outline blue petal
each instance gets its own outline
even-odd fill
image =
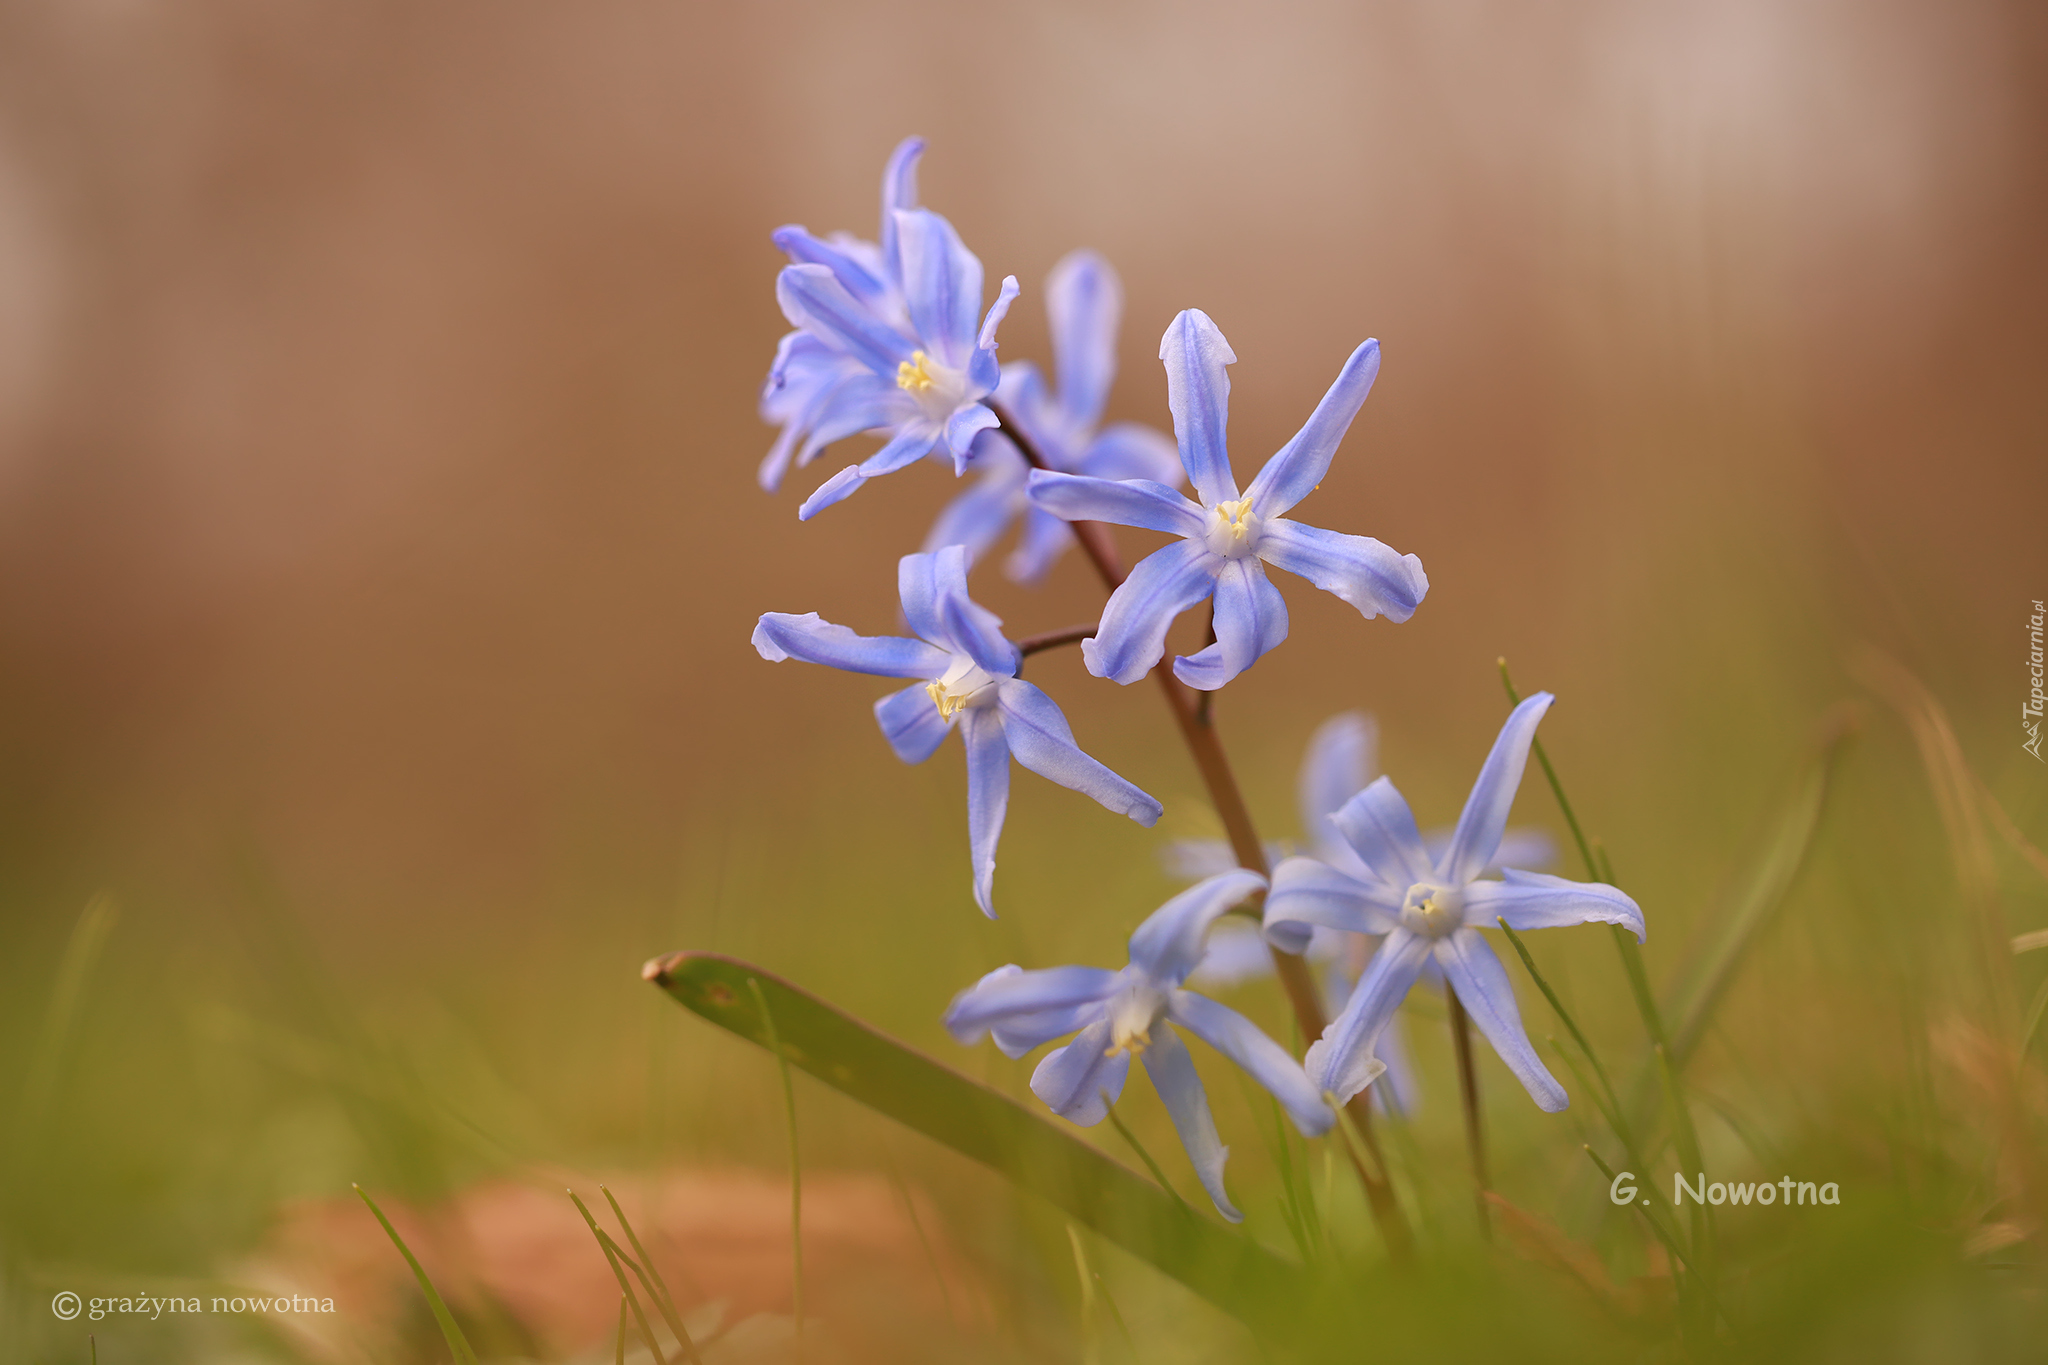
[[[859,468],[863,478],[873,478],[905,468],[928,455],[940,438],[941,432],[925,421],[912,419],[897,430],[882,448],[862,462]]]
[[[1368,339],[1352,353],[1335,381],[1300,431],[1265,464],[1249,489],[1254,511],[1263,519],[1279,517],[1314,490],[1326,474],[1335,451],[1366,398],[1380,367],[1379,343]]]
[[[808,417],[810,428],[794,463],[799,467],[808,465],[824,447],[859,432],[886,429],[894,424],[902,409],[902,392],[865,369],[850,356],[839,356],[840,360],[851,369],[825,387]]]
[[[1386,1069],[1371,1093],[1382,1111],[1405,1117],[1412,1117],[1419,1111],[1421,1095],[1420,1081],[1406,1042],[1403,1015],[1397,1011],[1383,1028],[1373,1050]]]
[[[1435,959],[1478,1029],[1544,1112],[1558,1112],[1568,1107],[1569,1099],[1563,1088],[1547,1070],[1526,1036],[1506,969],[1476,929],[1460,928],[1434,946]]]
[[[1446,851],[1437,866],[1439,877],[1453,885],[1461,885],[1476,878],[1494,856],[1518,790],[1536,729],[1555,697],[1541,691],[1520,702],[1505,722],[1475,782]]]
[[[984,432],[997,428],[1000,423],[993,410],[980,402],[964,404],[951,413],[944,426],[945,443],[953,457],[955,477],[964,473],[974,453],[976,438]]]
[[[1229,843],[1219,839],[1182,839],[1169,842],[1161,852],[1161,861],[1169,876],[1191,881],[1229,871],[1240,866]]]
[[[1024,488],[1028,468],[1009,441],[998,434],[985,437],[977,448],[974,462],[983,472],[971,487],[948,503],[928,533],[922,548],[928,552],[950,545],[964,546],[970,566],[981,559],[1014,519],[1028,508]]]
[[[1016,649],[1002,634],[1000,618],[970,599],[966,579],[967,556],[963,546],[953,545],[928,554],[907,556],[899,563],[899,588],[906,618],[920,635],[957,653],[967,654],[981,668],[999,676],[1014,674],[1018,660]]]
[[[1013,963],[988,974],[974,985],[955,996],[942,1019],[949,1033],[962,1045],[976,1043],[987,1031],[1051,1011],[1098,1003],[1115,988],[1119,973],[1105,969],[1072,966],[1027,972]]]
[[[1399,554],[1374,538],[1336,533],[1278,517],[1262,525],[1257,556],[1277,567],[1296,574],[1358,609],[1367,620],[1381,613],[1395,623],[1408,621],[1427,593],[1429,583],[1417,556]]]
[[[972,357],[984,283],[981,263],[964,245],[948,220],[929,210],[899,210],[895,216],[903,289],[913,327],[928,354],[955,370],[966,371]]]
[[[1022,1057],[1039,1046],[1054,1039],[1074,1033],[1101,1017],[1104,1007],[1100,1000],[1017,1015],[991,1027],[991,1037],[1000,1052],[1014,1060]]]
[[[1177,488],[1186,478],[1174,442],[1156,429],[1142,424],[1127,422],[1113,425],[1098,435],[1082,454],[1075,472],[1102,478],[1122,480],[1143,479]]]
[[[889,677],[932,679],[942,676],[951,661],[944,652],[920,640],[897,637],[864,637],[845,627],[824,622],[816,613],[803,614],[767,613],[760,618],[751,641],[763,658],[777,662],[790,658],[849,671]]]
[[[1226,562],[1195,541],[1181,540],[1162,548],[1139,562],[1106,602],[1095,637],[1080,642],[1084,663],[1091,674],[1127,685],[1144,678],[1163,656],[1166,635],[1176,615],[1212,594],[1216,575]]]
[[[868,270],[855,256],[838,246],[817,237],[801,226],[789,225],[777,229],[771,236],[775,244],[796,263],[825,266],[853,297],[872,309],[884,304],[889,297],[891,286]]]
[[[1381,884],[1361,881],[1314,858],[1294,857],[1283,860],[1275,869],[1263,911],[1262,926],[1266,940],[1286,953],[1301,954],[1308,948],[1312,925],[1374,935],[1388,932],[1397,923],[1403,894]]]
[[[1129,946],[1131,963],[1155,982],[1178,986],[1202,959],[1205,934],[1218,918],[1253,897],[1268,885],[1263,875],[1244,869],[1234,869],[1202,881],[1172,898],[1147,918],[1132,935]]]
[[[967,795],[970,849],[976,903],[986,916],[993,918],[992,891],[996,851],[1006,813],[1009,788],[1009,751],[1003,735],[1003,727],[991,708],[968,708],[959,713],[959,723],[967,755]]]
[[[1130,1053],[1121,1049],[1113,1056],[1106,1055],[1111,1039],[1111,1022],[1104,1017],[1088,1025],[1069,1044],[1046,1055],[1035,1070],[1030,1082],[1031,1090],[1061,1116],[1086,1127],[1098,1123],[1107,1115],[1107,1105],[1120,1097],[1129,1068]]]
[[[1116,342],[1123,300],[1119,278],[1106,260],[1089,249],[1070,252],[1051,268],[1046,283],[1047,309],[1055,368],[1061,401],[1077,425],[1091,428],[1101,417],[1116,370]]]
[[[1174,675],[1185,685],[1207,692],[1220,689],[1288,637],[1288,615],[1285,602],[1256,559],[1249,557],[1226,561],[1216,580],[1213,627],[1217,641],[1193,655],[1175,658]]]
[[[1153,1026],[1150,1045],[1143,1054],[1143,1063],[1172,1119],[1178,1135],[1203,1186],[1218,1211],[1230,1223],[1242,1222],[1243,1216],[1230,1202],[1223,1179],[1229,1150],[1222,1144],[1190,1053],[1168,1026],[1161,1023]]]
[[[876,373],[893,377],[898,364],[908,360],[914,348],[907,338],[880,322],[850,294],[827,267],[820,265],[792,265],[784,268],[777,276],[777,300],[788,320],[855,356]]]
[[[867,481],[858,466],[848,466],[821,483],[798,508],[799,521],[806,521],[820,512],[852,495]]]
[[[968,369],[970,392],[976,396],[986,395],[997,387],[1000,379],[1000,367],[996,357],[997,349],[996,334],[1020,289],[1016,276],[1006,276],[1001,282],[997,297],[984,317]]]
[[[1311,737],[1297,781],[1297,798],[1302,828],[1312,844],[1318,847],[1337,842],[1337,831],[1329,817],[1371,781],[1376,763],[1376,724],[1368,714],[1356,711],[1341,713],[1326,720]]]
[[[1432,878],[1434,869],[1409,806],[1389,777],[1380,777],[1347,802],[1331,818],[1331,822],[1362,861],[1384,882],[1401,890]]]
[[[1160,356],[1166,368],[1170,409],[1183,465],[1204,506],[1239,497],[1229,462],[1226,436],[1229,381],[1224,368],[1236,359],[1224,337],[1204,312],[1190,309],[1179,314],[1162,337]]]
[[[1240,1014],[1203,996],[1182,990],[1171,993],[1166,1015],[1229,1058],[1283,1104],[1299,1130],[1306,1136],[1320,1136],[1333,1126],[1336,1116],[1290,1054]]]
[[[1332,1092],[1342,1104],[1370,1084],[1385,1068],[1371,1054],[1378,1035],[1409,992],[1430,953],[1429,941],[1398,927],[1391,932],[1375,954],[1339,1016],[1329,1024],[1304,1057],[1305,1070],[1319,1091]]]
[[[1203,512],[1185,496],[1161,483],[1145,480],[1114,480],[1033,469],[1027,487],[1033,503],[1068,521],[1097,521],[1161,531],[1185,537],[1201,537],[1206,524]]]
[[[916,208],[918,200],[916,171],[926,144],[921,137],[913,136],[905,139],[894,149],[886,164],[881,184],[880,240],[885,264],[899,285],[902,279],[895,215],[897,211]]]
[[[1035,584],[1041,580],[1060,556],[1073,542],[1073,535],[1063,520],[1027,503],[1028,509],[1024,514],[1024,527],[1017,546],[1006,565],[1006,574],[1014,581],[1025,584]]]
[[[1557,860],[1557,845],[1549,835],[1539,830],[1509,828],[1505,831],[1488,870],[1514,869],[1540,871],[1552,865]]]
[[[897,756],[905,763],[916,764],[929,758],[949,732],[950,726],[940,715],[925,684],[920,683],[881,698],[874,704],[874,712],[879,726]]]
[[[1618,924],[1634,932],[1640,942],[1645,941],[1646,931],[1640,907],[1628,895],[1611,885],[1579,882],[1540,873],[1507,870],[1504,881],[1474,881],[1465,888],[1466,923],[1474,927],[1492,927],[1501,917],[1516,931],[1590,923]]]
[[[1080,750],[1062,713],[1046,694],[1031,684],[1017,679],[1007,679],[998,684],[996,706],[1011,753],[1022,766],[1061,785],[1088,796],[1111,811],[1128,816],[1147,828],[1153,825],[1163,811],[1159,802]]]
[[[1226,989],[1272,975],[1275,969],[1271,951],[1255,926],[1235,919],[1225,919],[1213,927],[1204,946],[1203,956],[1188,977],[1189,983],[1208,989]],[[1229,857],[1227,846],[1219,846],[1227,863]]]

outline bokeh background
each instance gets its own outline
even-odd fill
[[[905,133],[929,137],[922,188],[997,276],[1023,279],[1002,354],[1045,359],[1044,273],[1076,245],[1106,253],[1128,292],[1114,417],[1166,423],[1155,339],[1179,308],[1205,308],[1236,348],[1232,437],[1241,471],[1289,436],[1360,338],[1382,339],[1384,373],[1306,517],[1422,556],[1432,592],[1412,623],[1371,622],[1289,580],[1294,636],[1218,701],[1232,757],[1269,834],[1294,834],[1293,768],[1314,725],[1347,707],[1379,716],[1383,761],[1427,822],[1450,820],[1504,710],[1494,659],[1562,697],[1544,732],[1579,805],[1650,917],[1652,975],[1675,973],[1835,702],[1864,697],[1813,865],[1738,983],[1704,1081],[1741,1094],[1788,1143],[1832,1133],[1849,1167],[1890,1170],[1942,999],[1982,992],[1939,975],[1960,928],[1955,866],[1911,736],[1851,664],[1876,648],[1937,696],[1971,765],[2027,839],[2048,838],[2048,775],[2020,750],[2027,614],[2048,589],[2043,11],[2027,4],[1389,5],[480,4],[307,6],[87,0],[0,10],[0,1095],[19,1096],[4,1217],[11,1341],[50,1360],[84,1358],[43,1306],[66,1283],[209,1283],[272,1253],[282,1212],[366,1184],[419,1204],[541,1171],[725,1173],[775,1186],[784,1136],[772,1070],[638,981],[644,958],[683,946],[740,953],[1008,1088],[1024,1071],[944,1042],[935,1020],[953,991],[1000,962],[1116,961],[1128,929],[1167,893],[1160,840],[1216,832],[1157,696],[1089,679],[1073,656],[1032,663],[1091,750],[1167,803],[1154,833],[1026,777],[1016,783],[992,924],[970,904],[958,750],[906,770],[873,732],[868,681],[760,661],[746,641],[760,611],[811,611],[874,633],[893,627],[893,568],[955,486],[922,465],[801,526],[795,503],[862,440],[764,496],[756,393],[779,333],[771,227],[872,230],[881,162]],[[1061,1232],[987,1182],[809,1085],[805,1157],[848,1178],[904,1167],[985,1289],[1007,1350],[1071,1352],[1074,1290]],[[1495,1067],[1486,1074],[1507,1192],[1562,1218],[1578,1155]],[[1612,952],[1590,937],[1540,949],[1602,1037],[1635,1038]],[[1019,634],[1092,618],[1100,597],[1078,559],[1033,593],[983,572],[977,587]],[[131,1359],[300,1349],[246,1324],[104,1324]],[[1118,1268],[1129,1310],[1194,1353],[1237,1349],[1177,1292]],[[2001,851],[1997,908],[2014,934],[2048,922],[2042,881]],[[1417,1150],[1458,1175],[1445,1045]],[[1215,1080],[1237,1180],[1256,1190],[1262,1158],[1234,1087]],[[410,1310],[367,1297],[339,1316],[370,1342]],[[1563,833],[1546,792],[1530,787],[1516,821]],[[1134,1120],[1171,1152],[1163,1117],[1134,1097]]]

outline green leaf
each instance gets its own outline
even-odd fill
[[[695,1014],[766,1049],[771,1042],[748,981],[757,981],[773,1018],[778,1048],[788,1064],[922,1134],[993,1169],[1261,1332],[1294,1337],[1307,1327],[1303,1311],[1316,1286],[1308,1274],[1238,1233],[1194,1213],[1174,1195],[1011,1099],[942,1065],[756,966],[723,955],[685,951],[648,963],[643,974]]]

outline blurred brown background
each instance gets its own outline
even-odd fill
[[[892,565],[954,489],[922,466],[801,527],[795,504],[857,441],[771,500],[752,481],[770,436],[753,404],[778,334],[769,229],[787,220],[872,235],[879,167],[898,137],[927,135],[923,197],[1026,294],[1002,334],[1005,358],[1044,357],[1043,274],[1070,247],[1104,250],[1129,292],[1115,415],[1166,424],[1154,339],[1182,306],[1210,311],[1237,349],[1233,443],[1245,470],[1290,435],[1359,338],[1383,339],[1383,377],[1306,518],[1421,554],[1433,592],[1411,625],[1370,624],[1288,579],[1296,635],[1220,703],[1240,769],[1276,834],[1290,828],[1292,765],[1313,723],[1345,705],[1379,712],[1388,763],[1427,821],[1450,816],[1501,712],[1494,657],[1564,698],[1547,731],[1616,850],[1661,850],[1634,881],[1646,906],[1698,896],[1842,679],[1843,649],[1869,639],[1910,662],[1954,709],[1968,751],[2026,821],[2045,785],[2017,749],[2026,609],[2048,586],[2043,409],[2043,10],[2027,4],[1118,5],[277,4],[81,0],[0,8],[0,825],[16,963],[48,963],[84,896],[106,885],[162,912],[189,967],[238,871],[254,864],[337,961],[371,979],[438,978],[458,953],[498,951],[540,1019],[563,1007],[543,966],[558,945],[599,943],[590,990],[624,989],[641,956],[690,943],[764,954],[846,1003],[919,1028],[972,972],[1033,946],[1033,909],[1112,877],[1103,944],[1156,902],[1152,836],[1020,778],[992,928],[970,910],[957,752],[905,771],[872,732],[869,683],[758,660],[746,640],[761,610],[812,610],[871,632],[892,627]],[[1120,692],[1063,658],[1036,669],[1093,750],[1168,802],[1168,832],[1203,830],[1197,787],[1149,691]],[[960,968],[900,999],[834,955],[868,938],[881,904]],[[982,587],[1019,633],[1085,620],[1098,599],[1074,562],[1041,594]]]

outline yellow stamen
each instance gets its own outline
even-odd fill
[[[967,694],[952,694],[941,681],[934,680],[927,684],[927,693],[932,699],[942,720],[949,720],[953,714],[967,705],[968,698]]]
[[[1249,497],[1234,502],[1226,501],[1217,503],[1217,510],[1226,517],[1234,538],[1241,540],[1246,536],[1248,530],[1246,519],[1251,511],[1252,501]]]
[[[931,389],[937,380],[929,368],[930,357],[923,350],[916,350],[911,360],[899,363],[897,378],[898,387],[904,390],[921,394]]]

